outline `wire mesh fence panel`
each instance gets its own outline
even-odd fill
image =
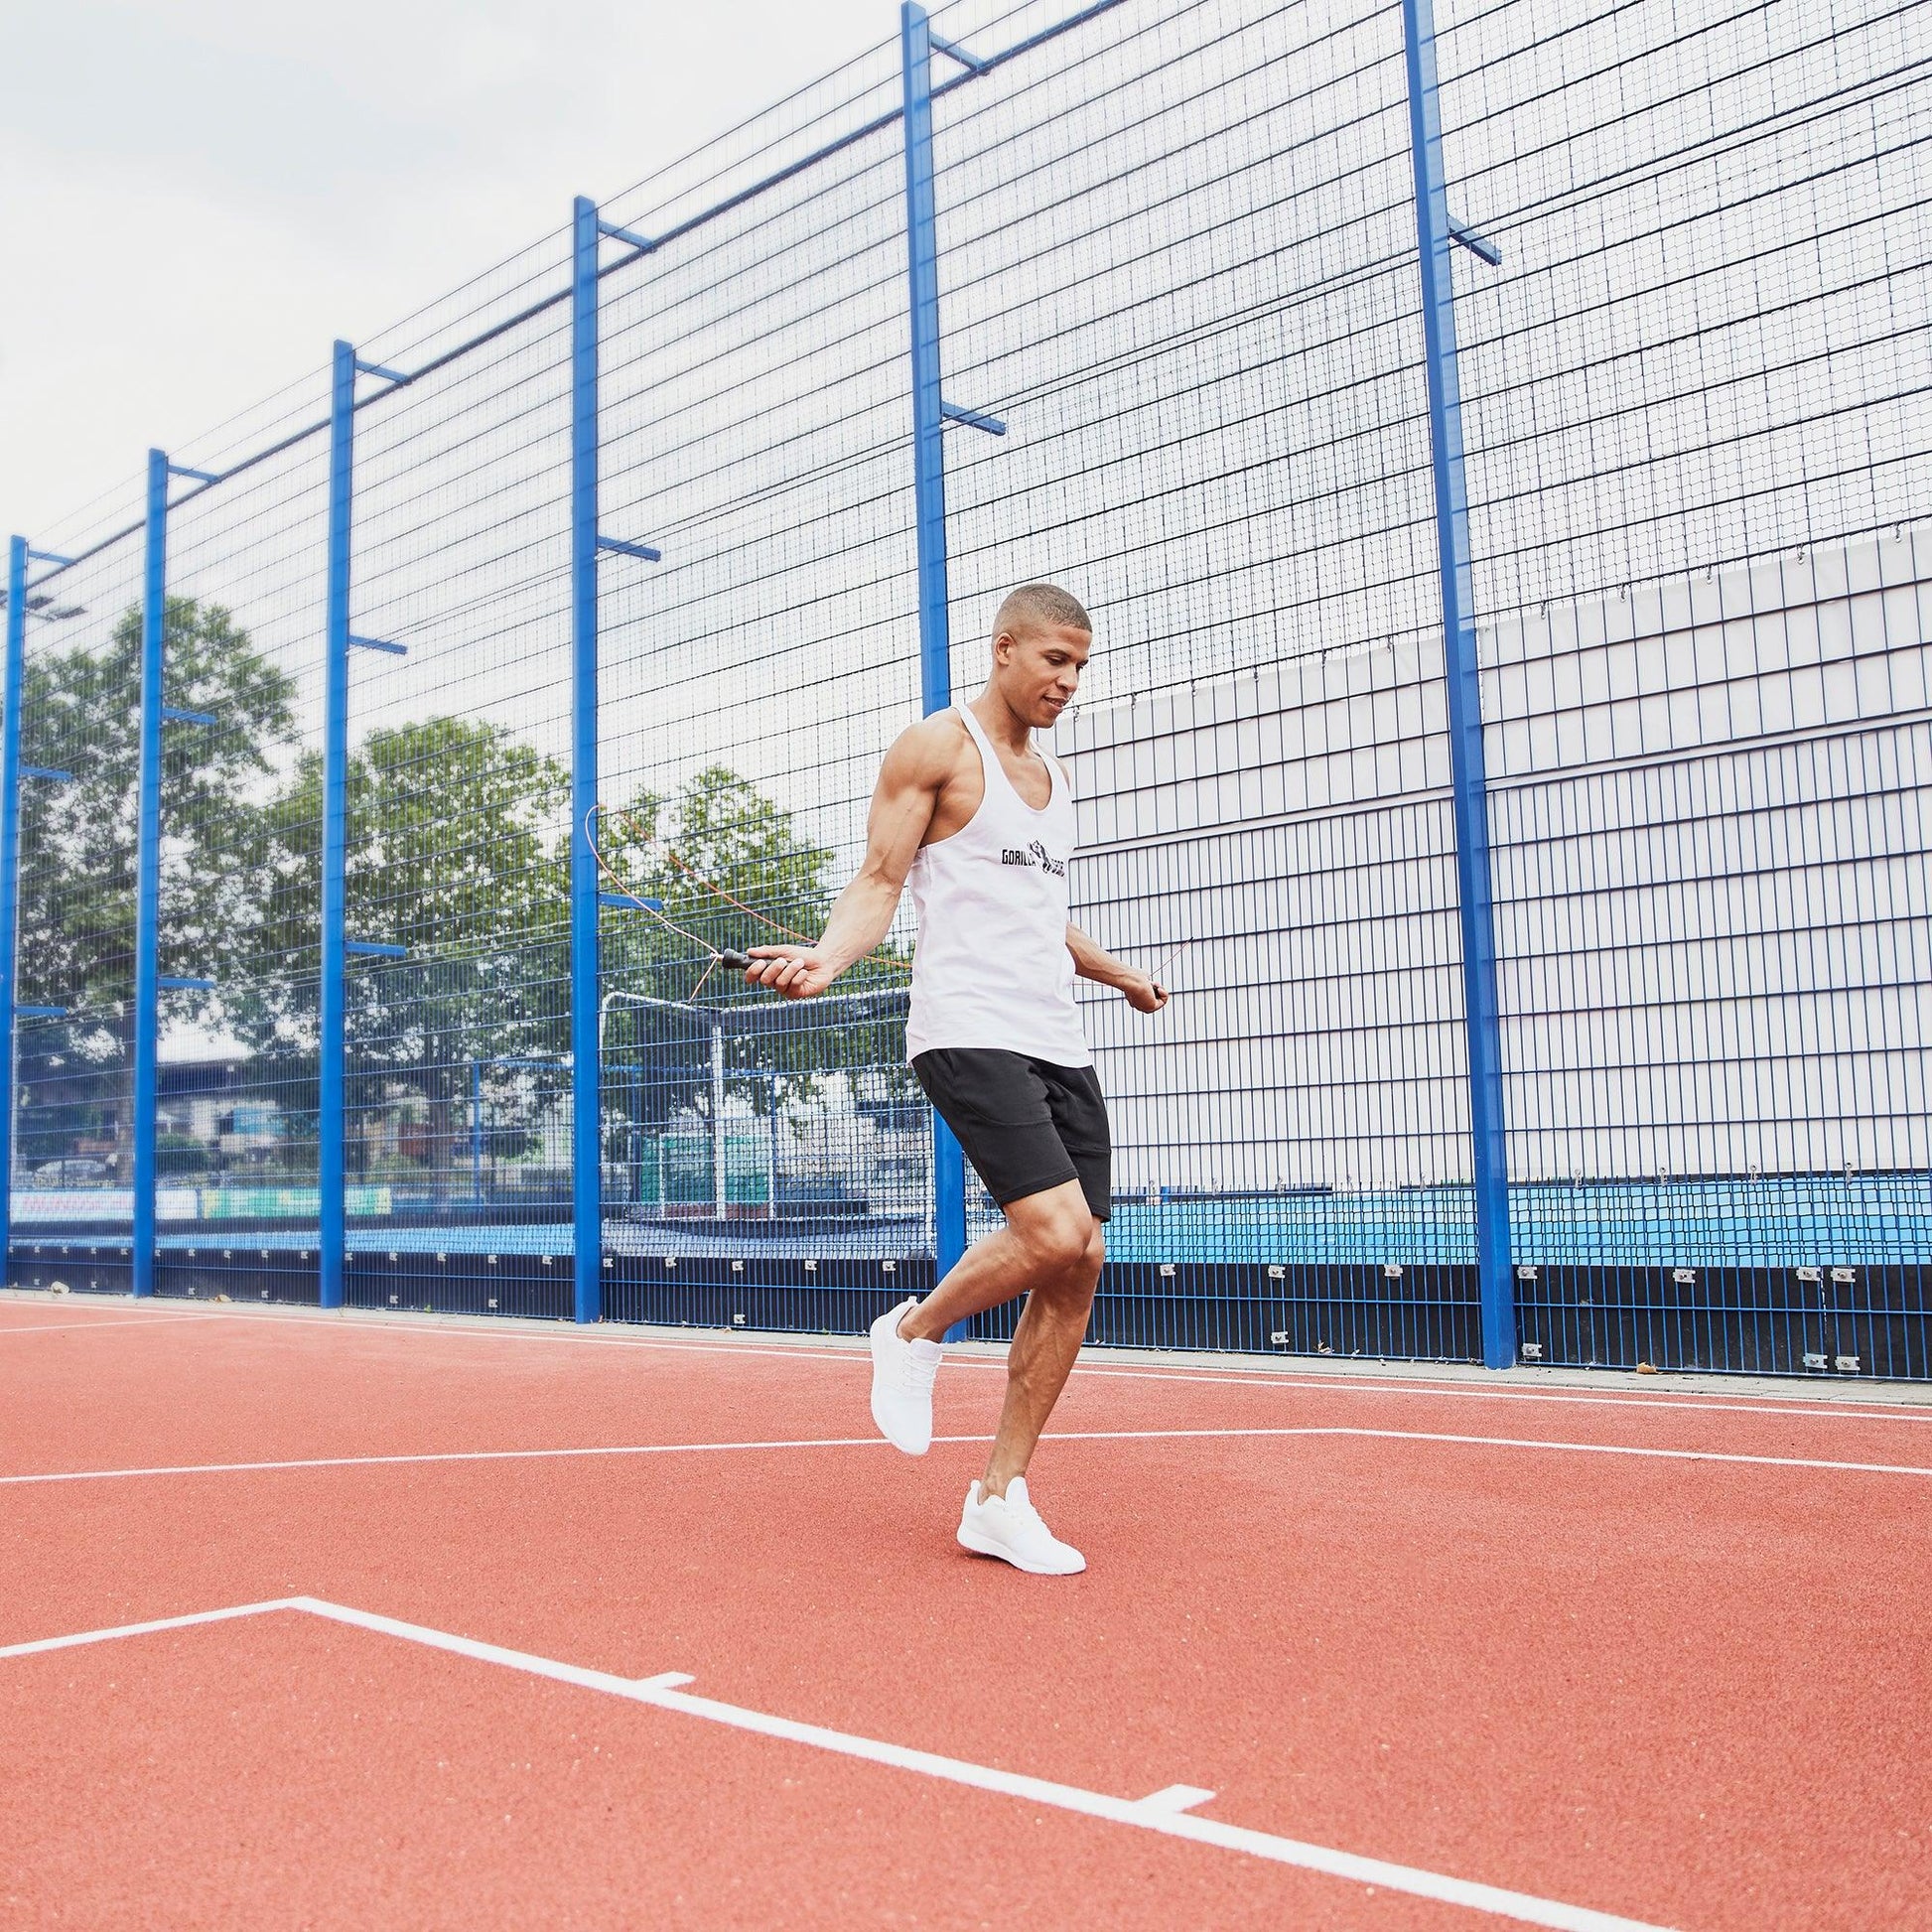
[[[605,1044],[607,1309],[633,1316],[785,1327],[855,1327],[872,1318],[897,1280],[930,1279],[929,1119],[904,1064],[903,1018],[910,934],[901,928],[822,1002],[795,1009],[750,993],[716,952],[815,939],[861,852],[871,780],[888,743],[917,712],[910,473],[905,461],[903,162],[896,122],[863,132],[897,95],[897,61],[883,53],[843,74],[837,97],[760,125],[714,183],[684,195],[720,211],[606,280],[600,311],[603,527],[662,551],[660,564],[608,558],[600,612],[602,786],[621,872],[652,909],[607,912],[600,999]],[[625,228],[654,236],[679,227],[681,202],[658,195],[622,208]],[[780,179],[799,145],[844,143],[806,172]],[[757,191],[720,208],[740,175]]]
[[[1921,517],[1932,451],[1932,147],[1922,6],[1738,9],[1710,1],[1687,8],[1466,8],[1446,35],[1444,108],[1466,216],[1502,243],[1504,263],[1460,270],[1473,530],[1494,796],[1518,1267],[1524,1343],[1541,1360],[1924,1376],[1932,1168],[1925,1127],[1928,1064],[1926,543]]]
[[[1401,13],[1391,6],[1119,9],[1057,59],[952,95],[937,126],[948,378],[959,399],[1008,423],[997,444],[957,431],[950,453],[960,687],[984,677],[988,621],[1003,592],[1027,576],[1060,580],[1086,600],[1098,626],[1079,717],[1056,732],[1082,814],[1075,916],[1107,946],[1173,981],[1173,1005],[1151,1020],[1092,988],[1083,1009],[1115,1123],[1117,1197],[1095,1333],[1117,1341],[1468,1357],[1474,1343],[1468,1146],[1440,641]]]
[[[550,1315],[567,1313],[572,1147],[569,1125],[569,445],[567,318],[556,305],[521,315],[564,278],[567,248],[552,236],[458,320],[489,340],[438,367],[432,351],[443,327],[364,347],[367,360],[416,372],[405,387],[367,378],[355,425],[344,899],[346,1298],[356,1305],[449,1307]]]
[[[302,746],[319,706],[323,463],[314,442],[304,442],[255,466],[246,489],[176,482],[166,519],[166,590],[160,647],[162,697],[155,1155],[157,1293],[252,1300],[314,1300],[318,1210],[316,1159],[315,935],[299,780]]]
[[[605,793],[636,835],[637,875],[663,913],[618,913],[607,925],[604,1005],[643,1068],[644,1142],[658,1183],[606,1206],[624,1309],[784,1326],[849,1327],[875,1314],[893,1265],[929,1255],[925,1111],[903,1063],[907,934],[901,931],[812,1009],[782,1009],[749,991],[706,950],[814,940],[864,846],[865,807],[884,746],[917,713],[910,476],[904,460],[904,168],[896,128],[887,126],[612,281],[605,299],[605,519],[662,546],[662,566],[626,569],[603,610]],[[652,207],[631,224],[657,233],[665,212]]]
[[[140,493],[108,496],[48,540],[24,613],[12,1257],[17,1280],[125,1287],[149,1213],[162,1293],[331,1299],[366,1305],[852,1331],[932,1278],[955,1235],[946,1152],[904,1052],[911,919],[815,1003],[752,994],[721,954],[815,937],[861,857],[879,760],[921,707],[978,690],[1001,596],[1029,579],[1063,584],[1096,620],[1081,708],[1050,734],[1078,801],[1075,919],[1174,995],[1154,1017],[1091,985],[1080,1001],[1115,1129],[1113,1217],[1093,1335],[1110,1342],[1441,1359],[1493,1358],[1500,1282],[1530,1360],[1927,1376],[1929,906],[1932,228],[1927,4],[1641,1],[1419,0],[962,0],[887,42],[507,260],[177,456],[158,602]],[[1481,879],[1494,891],[1505,1140],[1480,1128],[1485,1081]],[[140,833],[144,684],[158,647],[165,718],[152,847]],[[1443,594],[1444,546],[1470,559],[1475,636]],[[151,1037],[141,1019],[143,863],[155,878]],[[1453,346],[1424,291],[1453,238]],[[1473,650],[1481,718],[1458,734],[1455,667]],[[1486,766],[1487,848],[1470,813],[1472,742]],[[1437,498],[1462,439],[1468,502]],[[969,1175],[966,1234],[999,1219]],[[933,219],[921,225],[927,93]]]
[[[13,1198],[16,1278],[36,1285],[125,1291],[132,1236],[132,994],[134,930],[133,817],[136,780],[141,556],[125,545],[67,570],[27,595],[20,732],[22,759]]]

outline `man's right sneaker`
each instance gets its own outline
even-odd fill
[[[879,1431],[895,1447],[908,1454],[921,1455],[928,1451],[932,1433],[932,1388],[943,1350],[942,1344],[922,1339],[907,1341],[898,1334],[898,1322],[916,1301],[909,1299],[880,1316],[870,1327],[873,1367],[871,1411]]]
[[[1010,1480],[1005,1498],[985,1492],[977,1479],[968,1489],[957,1539],[969,1551],[999,1558],[1032,1575],[1073,1575],[1084,1571],[1087,1562],[1079,1551],[1053,1537],[1031,1502],[1024,1477]]]

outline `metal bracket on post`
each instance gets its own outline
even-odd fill
[[[597,551],[630,556],[652,563],[662,562],[662,552],[652,547],[600,534],[595,539]]]
[[[1403,0],[1445,644],[1467,1049],[1477,1255],[1484,1361],[1491,1368],[1513,1367],[1517,1354],[1495,942],[1483,733],[1476,645],[1450,255],[1452,238],[1483,255],[1469,231],[1458,234],[1447,211],[1432,0]]]
[[[73,772],[65,769],[22,763],[19,768],[20,777],[58,783],[70,783],[75,781]]]
[[[343,942],[343,951],[349,956],[360,956],[393,959],[404,959],[408,957],[408,948],[398,944],[347,939]]]
[[[656,241],[616,224],[604,221],[600,216],[597,220],[597,230],[600,237],[609,237],[630,246],[640,254],[654,252],[658,245]]]
[[[179,975],[158,975],[157,987],[163,991],[214,991],[217,983],[212,978]]]
[[[48,1019],[60,1019],[69,1017],[69,1009],[64,1006],[27,1004],[13,1007],[15,1018]]]
[[[958,61],[967,58],[931,38],[925,9],[911,0],[900,6],[914,482],[922,706],[928,716],[951,704],[950,651],[945,513],[939,300],[931,117],[931,52],[935,44]],[[932,1122],[935,1278],[943,1278],[965,1254],[965,1167],[960,1144],[935,1110]]]
[[[217,483],[223,480],[220,475],[186,466],[170,463],[166,466],[170,477],[179,477],[208,484]]]
[[[975,428],[996,437],[1004,437],[1007,433],[1007,426],[1004,420],[976,411],[941,401],[940,410],[942,418]]]
[[[928,48],[950,59],[970,72],[982,74],[990,70],[990,64],[974,56],[957,45],[931,33],[928,26],[926,41]]]
[[[347,646],[400,656],[407,655],[407,646],[395,642],[349,633],[345,640]]]
[[[1448,220],[1448,231],[1450,239],[1490,266],[1500,267],[1503,259],[1500,246],[1466,224],[1449,216]]]

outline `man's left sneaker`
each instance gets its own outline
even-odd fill
[[[1073,1575],[1086,1570],[1084,1555],[1052,1536],[1030,1499],[1024,1477],[1011,1480],[1005,1498],[986,1493],[977,1479],[968,1489],[957,1539],[969,1551],[999,1558],[1032,1575]]]
[[[873,1367],[871,1406],[873,1418],[882,1435],[895,1447],[911,1455],[923,1455],[929,1449],[932,1431],[932,1389],[943,1348],[941,1344],[921,1339],[908,1342],[898,1334],[898,1322],[915,1304],[910,1298],[880,1316],[869,1329]]]

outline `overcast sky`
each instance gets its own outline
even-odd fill
[[[738,0],[731,6],[640,0],[0,0],[0,529],[35,536],[138,474],[149,445],[183,444],[325,360],[334,337],[364,338],[563,220],[575,193],[608,196],[897,30],[895,0]]]

